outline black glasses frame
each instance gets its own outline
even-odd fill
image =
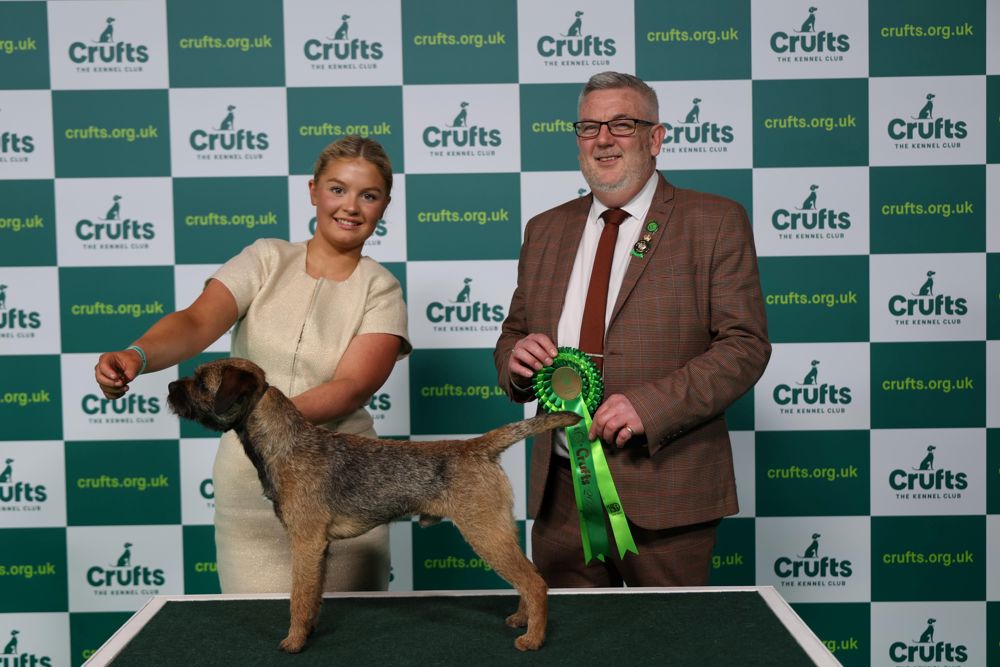
[[[647,126],[652,126],[657,124],[652,122],[634,118],[616,118],[608,121],[601,121],[587,120],[574,122],[573,125],[576,135],[581,138],[594,138],[599,135],[601,126],[607,126],[609,132],[612,136],[625,137],[634,135],[640,125]],[[612,123],[618,123],[622,121],[629,121],[634,123],[630,131],[624,133],[615,131],[612,127]],[[581,125],[597,125],[597,131],[592,134],[584,134],[581,130]]]

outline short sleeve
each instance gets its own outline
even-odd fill
[[[234,295],[238,308],[238,317],[242,318],[261,289],[271,270],[276,254],[268,239],[259,239],[224,264],[211,277],[221,282]]]
[[[369,284],[365,312],[357,334],[374,333],[386,333],[398,336],[404,341],[400,351],[399,359],[405,356],[413,349],[408,337],[408,328],[406,307],[402,294],[402,289],[397,279],[385,268],[375,263],[376,269]]]

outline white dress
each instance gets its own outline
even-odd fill
[[[310,277],[306,272],[306,244],[261,238],[229,261],[212,276],[228,288],[238,304],[239,318],[232,335],[232,356],[248,358],[264,368],[268,382],[291,397],[329,381],[349,343],[359,333],[390,333],[404,339],[401,357],[409,352],[406,316],[401,287],[389,271],[368,257],[362,257],[355,271],[343,282]],[[215,530],[218,570],[222,593],[288,593],[291,587],[291,556],[287,535],[264,494],[256,472],[232,430],[222,436],[213,469],[215,492]],[[325,591],[384,590],[388,587],[389,565],[388,526],[382,526],[351,540],[333,540],[328,551]],[[342,432],[374,436],[373,422],[366,409],[362,408],[323,427]]]

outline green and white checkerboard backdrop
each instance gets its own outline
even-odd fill
[[[560,0],[164,0],[0,2],[0,647],[16,638],[19,657],[0,652],[0,665],[78,665],[151,594],[217,592],[212,533],[214,436],[169,414],[164,397],[175,370],[141,377],[125,401],[106,402],[91,380],[97,352],[129,343],[161,314],[189,304],[213,269],[259,236],[307,239],[314,223],[305,188],[314,157],[325,144],[352,131],[383,141],[398,174],[391,206],[367,247],[405,286],[414,351],[368,405],[381,435],[419,439],[476,434],[525,414],[497,391],[491,353],[512,292],[523,224],[529,216],[587,191],[576,165],[573,129],[577,91],[591,73],[611,69],[636,73],[657,89],[667,135],[659,165],[672,182],[740,200],[752,216],[775,353],[761,382],[729,411],[742,512],[722,524],[711,581],[718,585],[773,584],[847,665],[1000,665],[1000,196],[1000,0],[715,0],[711,2]],[[395,590],[500,587],[447,523],[426,530],[402,521],[391,526]],[[525,533],[526,444],[505,455]],[[226,339],[178,371],[228,352]]]

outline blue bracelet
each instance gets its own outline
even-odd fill
[[[124,349],[129,350],[133,350],[137,352],[141,359],[141,366],[139,371],[137,375],[143,374],[147,366],[147,356],[143,349],[136,345],[131,345]]]

